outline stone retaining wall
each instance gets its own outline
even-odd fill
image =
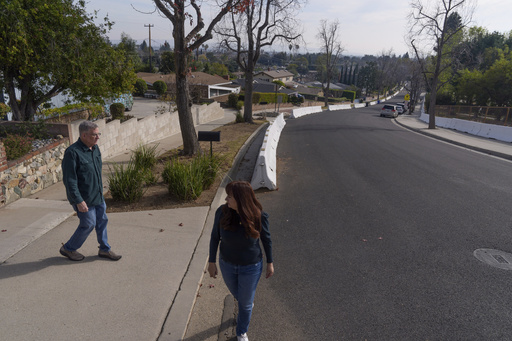
[[[61,165],[65,150],[69,145],[69,139],[66,137],[28,154],[23,157],[16,160],[7,161],[4,145],[0,141],[0,207],[13,202],[21,198],[26,197],[62,180],[62,169]]]

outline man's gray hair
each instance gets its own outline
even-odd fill
[[[80,136],[84,133],[88,132],[97,128],[98,128],[98,125],[90,121],[83,121],[79,126],[79,132]]]

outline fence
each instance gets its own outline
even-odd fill
[[[442,105],[436,105],[436,116],[441,117],[455,118],[478,122],[483,123],[499,125],[512,126],[512,118],[511,107],[495,107],[473,106],[464,106]]]

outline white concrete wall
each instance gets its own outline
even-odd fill
[[[108,123],[103,119],[95,121],[102,135],[98,143],[102,153],[103,158],[108,158],[136,148],[141,144],[147,144],[181,132],[179,122],[178,112],[168,113],[147,116],[140,120],[136,118],[131,119],[122,123],[118,119]],[[219,103],[215,102],[208,105],[204,105],[192,108],[192,114],[195,125],[207,123],[224,117],[224,112]],[[71,133],[70,139],[73,144],[79,137],[78,127],[82,120],[71,122]]]

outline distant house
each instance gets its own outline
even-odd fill
[[[276,84],[274,83],[269,82],[260,80],[254,80],[253,83],[253,92],[264,93],[274,93],[277,91],[278,93],[282,93],[290,95],[291,94],[295,94],[298,92],[296,91],[290,90],[282,86],[278,86],[277,90],[276,88]],[[245,79],[238,79],[233,81],[233,83],[239,85],[245,90]]]
[[[286,70],[275,70],[271,71],[264,71],[257,73],[254,75],[254,79],[261,80],[269,82],[273,82],[275,80],[279,80],[286,84],[286,83],[294,81],[293,80],[294,74]]]
[[[189,84],[192,95],[196,100],[201,99],[208,99],[223,100],[225,99],[220,97],[226,96],[232,93],[239,93],[241,88],[239,85],[235,85],[230,81],[223,78],[222,77],[201,72],[192,72],[188,77]],[[137,76],[145,81],[150,86],[159,79],[166,83],[169,90],[175,89],[176,79],[174,74],[165,75],[149,73],[141,73],[137,73]]]

